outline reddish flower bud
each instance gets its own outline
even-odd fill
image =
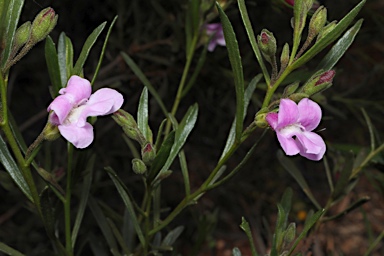
[[[315,83],[315,86],[326,83],[328,83],[332,82],[333,79],[336,73],[334,70],[330,70],[325,72],[320,76],[319,80]]]

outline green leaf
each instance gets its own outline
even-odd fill
[[[89,195],[90,189],[92,183],[93,169],[96,157],[97,156],[93,155],[92,156],[88,162],[85,172],[86,174],[84,178],[82,189],[79,206],[77,210],[76,218],[75,221],[72,232],[72,248],[75,248],[76,241],[79,230],[82,222],[86,207]]]
[[[74,54],[73,45],[70,38],[66,36],[65,38],[66,44],[65,42],[66,48],[66,67],[68,78],[73,74],[73,64]]]
[[[65,87],[66,85],[70,74],[67,71],[67,49],[66,42],[67,44],[66,36],[64,32],[62,32],[59,37],[58,44],[57,54],[58,56],[58,62],[61,81],[61,88]]]
[[[167,160],[162,168],[156,177],[155,181],[156,180],[167,171],[182,148],[185,143],[187,138],[194,127],[197,119],[198,112],[198,108],[197,104],[194,104],[194,105],[190,107],[182,120],[177,128],[175,132],[175,141],[172,147],[169,155]]]
[[[25,195],[26,195],[29,200],[33,202],[33,199],[28,185],[22,174],[22,173],[9,151],[6,144],[1,136],[0,137],[0,161],[3,165],[6,170],[10,175],[13,180]]]
[[[54,206],[55,202],[53,202],[50,192],[52,191],[47,187],[45,187],[45,188],[40,194],[40,200],[41,210],[43,218],[45,228],[50,237],[55,235],[55,223],[56,225]]]
[[[0,22],[5,24],[0,24],[2,32],[2,39],[1,37],[2,42],[0,42],[3,47],[5,47],[1,55],[2,57],[2,61],[1,65],[4,69],[12,50],[13,41],[22,9],[25,0],[10,0],[8,6],[4,6],[4,10],[6,10],[6,14]]]
[[[324,209],[321,209],[313,215],[312,216],[308,216],[305,222],[304,229],[295,241],[287,255],[291,255],[292,253],[295,249],[300,241],[305,237],[308,232],[313,226],[320,218],[324,212]]]
[[[252,256],[256,256],[258,255],[256,251],[255,244],[254,246],[254,241],[251,230],[249,224],[243,216],[242,218],[242,222],[240,226],[240,227],[246,234],[248,238],[251,248],[251,250]],[[241,253],[240,254],[241,256]]]
[[[290,210],[291,210],[292,198],[293,191],[292,190],[289,186],[285,191],[282,198],[280,203],[282,206],[285,212],[285,213],[289,214]]]
[[[117,256],[121,254],[118,253],[117,243],[113,234],[109,226],[107,219],[102,210],[98,204],[98,202],[93,197],[89,197],[88,204],[95,218],[95,219],[99,226],[108,244],[113,255]]]
[[[349,183],[351,175],[353,168],[353,161],[349,161],[346,161],[345,165],[342,171],[341,171],[339,179],[338,179],[333,192],[332,194],[332,198],[335,200],[339,198],[345,191]]]
[[[242,256],[241,251],[240,252],[239,248],[235,247],[236,248],[233,248],[232,252],[232,256]]]
[[[261,73],[253,78],[246,89],[244,93],[244,103],[243,107],[244,109],[242,121],[244,121],[248,107],[249,104],[255,89],[262,76]],[[226,144],[221,155],[220,160],[225,156],[234,143],[235,142],[236,122],[236,116],[233,122],[227,139]]]
[[[0,252],[6,253],[7,255],[16,256],[25,256],[25,255],[16,250],[1,242],[0,243]]]
[[[122,52],[121,54],[123,58],[127,64],[135,74],[149,91],[156,100],[163,112],[165,116],[168,116],[168,112],[161,98],[155,89],[147,78],[142,71],[133,60],[126,53]]]
[[[110,177],[115,185],[125,205],[132,222],[134,226],[140,242],[143,247],[146,243],[139,223],[137,219],[136,213],[135,213],[133,204],[131,200],[123,186],[121,181],[118,177],[116,173],[110,167],[106,167],[105,169],[108,173]]]
[[[363,6],[367,0],[363,0],[353,9],[336,25],[332,31],[331,31],[319,40],[303,55],[292,64],[291,69],[293,70],[303,65],[321,51],[338,38],[347,28],[351,23]]]
[[[55,45],[51,37],[49,35],[46,39],[45,44],[45,57],[47,65],[49,75],[52,85],[52,91],[54,95],[51,96],[56,97],[54,96],[58,95],[59,90],[63,87],[61,82],[60,69],[58,59],[58,55],[56,51]]]
[[[347,31],[338,41],[327,54],[318,65],[316,69],[314,70],[321,70],[321,69],[325,71],[332,69],[349,48],[353,42],[355,38],[361,27],[363,21],[361,18],[356,24]]]
[[[73,75],[81,75],[83,67],[91,49],[94,44],[103,30],[106,24],[106,22],[104,22],[96,28],[87,39],[85,43],[79,56],[78,60],[77,60],[73,70]]]
[[[138,109],[137,117],[137,121],[138,127],[140,131],[144,136],[148,142],[152,142],[152,132],[149,127],[148,122],[149,117],[148,110],[148,91],[147,87],[144,87],[140,98]]]
[[[197,36],[197,33],[199,33],[200,25],[201,14],[200,13],[200,0],[189,0],[188,4],[186,17],[186,30],[185,28],[186,36],[186,49],[187,49],[186,53],[188,56],[188,52],[195,49],[190,49],[191,47],[193,38]]]
[[[109,28],[105,39],[103,45],[99,58],[98,63],[95,70],[91,83],[91,85],[93,85],[96,79],[103,60],[103,59],[107,44],[108,41],[113,27],[118,17],[117,15],[116,15],[111,23],[111,24]]]
[[[149,171],[148,180],[152,181],[164,165],[166,162],[170,154],[173,145],[175,140],[175,131],[171,131],[168,135],[166,139],[162,144],[159,150],[158,151]]]
[[[260,51],[257,44],[256,37],[253,30],[246,7],[245,2],[245,0],[238,0],[238,5],[243,22],[250,42],[255,55],[258,62],[262,70],[265,79],[267,84],[271,83],[270,82],[270,77],[267,69],[265,65],[264,60]]]
[[[241,137],[243,128],[244,102],[244,81],[242,65],[240,53],[238,44],[235,33],[231,24],[227,16],[224,12],[220,6],[220,4],[216,3],[220,18],[222,23],[224,36],[233,73],[234,77],[235,88],[236,94],[236,118],[235,141],[239,141]]]
[[[277,156],[278,159],[283,166],[291,175],[296,181],[300,186],[304,192],[316,207],[317,209],[321,209],[321,207],[313,195],[308,185],[300,171],[296,166],[288,157],[284,156],[281,150],[279,150]]]
[[[177,239],[181,234],[183,232],[184,228],[183,226],[179,226],[172,230],[166,235],[161,244],[161,246],[171,246],[175,243]]]
[[[190,194],[190,185],[189,174],[188,167],[184,151],[182,149],[179,154],[179,160],[182,173],[183,177],[184,184],[185,188],[186,196],[189,196]]]

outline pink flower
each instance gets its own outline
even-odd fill
[[[205,32],[208,36],[212,36],[212,37],[208,45],[208,51],[212,52],[215,48],[218,45],[225,46],[226,44],[221,23],[210,23],[212,24],[207,24],[204,26],[205,30]]]
[[[321,108],[318,104],[311,100],[304,98],[297,104],[293,101],[289,99],[284,99],[280,100],[279,113],[271,113],[267,114],[266,119],[269,124],[276,132],[278,140],[285,153],[290,156],[299,154],[311,160],[321,160],[326,150],[326,146],[324,140],[317,134],[312,131],[317,127],[320,122],[322,114]]]
[[[119,109],[122,105],[124,100],[122,95],[115,90],[108,88],[99,89],[95,93],[91,95],[91,85],[89,81],[78,76],[72,76],[69,80],[66,87],[61,89],[59,92],[61,95],[55,98],[48,107],[47,111],[53,111],[49,118],[49,120],[52,124],[57,125],[60,132],[63,137],[70,142],[77,148],[87,148],[92,142],[94,137],[92,125],[87,122],[87,117],[94,116],[101,116],[113,113]]]

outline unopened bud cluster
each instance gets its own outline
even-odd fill
[[[141,148],[141,159],[135,158],[132,161],[132,168],[135,173],[140,174],[144,174],[147,172],[148,168],[152,163],[156,156],[156,151],[152,143],[147,140],[142,133],[139,128],[133,116],[124,110],[121,109],[114,113],[112,117],[117,124],[121,126],[125,134],[131,139],[135,140],[140,144]]]
[[[56,25],[58,17],[55,12],[51,7],[47,7],[41,11],[35,18],[32,23],[28,21],[21,25],[16,31],[13,38],[11,50],[9,56],[5,56],[7,60],[6,64],[2,72],[7,72],[11,66],[12,66],[28,53],[31,48],[40,41],[44,40],[53,29]]]

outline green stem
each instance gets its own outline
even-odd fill
[[[67,171],[67,177],[66,192],[64,206],[65,224],[65,228],[66,250],[68,254],[69,255],[73,255],[72,241],[71,234],[71,219],[70,215],[71,193],[72,173],[73,151],[73,145],[68,142],[67,149],[68,156]]]
[[[193,38],[191,43],[190,48],[188,51],[187,57],[182,76],[178,89],[173,106],[172,107],[170,115],[174,117],[176,113],[181,100],[183,96],[184,87],[187,79],[188,74],[193,57],[198,38],[198,33],[196,33]],[[168,118],[165,131],[165,136],[169,133],[171,126],[171,122],[170,118]]]
[[[384,142],[382,145],[375,150],[370,153],[361,164],[361,165],[353,170],[351,174],[350,179],[352,179],[356,177],[362,169],[364,167],[371,161],[371,159],[383,150],[384,150]]]
[[[195,201],[200,197],[207,191],[211,189],[212,183],[213,180],[222,167],[228,160],[238,148],[241,144],[243,142],[248,138],[251,133],[246,129],[242,136],[240,142],[234,143],[224,156],[223,156],[209,176],[201,186],[194,192],[188,196],[185,197],[167,217],[157,226],[147,233],[151,236],[155,234],[169,224],[183,209]],[[254,131],[254,128],[250,129],[250,130]],[[253,127],[253,125],[249,126]]]

